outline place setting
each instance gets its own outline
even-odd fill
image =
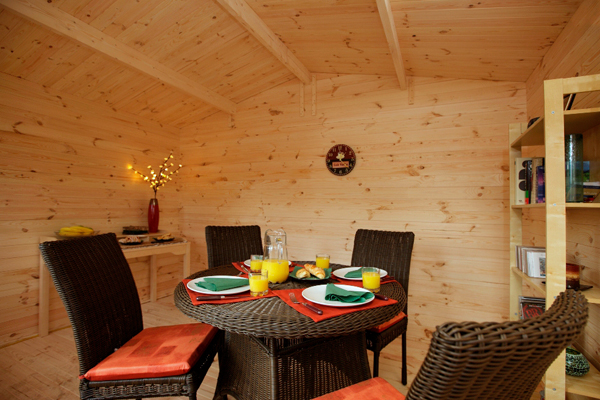
[[[254,300],[266,297],[271,297],[276,296],[268,289],[268,271],[256,271],[248,273],[248,277],[243,277],[241,272],[238,276],[224,275],[218,275],[195,278],[196,279],[184,279],[183,282],[193,305],[208,304],[222,304]]]
[[[346,277],[352,284],[351,285],[332,283],[321,284],[302,289],[275,290],[274,293],[282,300],[299,312],[317,322],[330,318],[348,313],[397,303],[397,301],[379,294],[382,276],[387,277],[387,273],[376,268],[362,268],[351,267],[332,271],[337,277],[336,272],[341,271],[338,275]],[[317,279],[324,280],[326,275],[321,274]],[[319,268],[310,264],[304,264],[310,266],[306,269],[310,272],[310,267]],[[330,271],[330,269],[324,269],[323,272]]]

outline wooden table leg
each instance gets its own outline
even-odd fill
[[[157,269],[157,256],[155,255],[151,255],[150,258],[150,299],[153,303],[157,301],[157,277],[158,273]]]
[[[49,303],[50,277],[49,272],[41,255],[39,257],[39,303],[38,316],[39,318],[38,333],[40,337],[47,336],[49,332]]]

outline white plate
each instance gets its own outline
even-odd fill
[[[251,260],[249,259],[247,260],[245,260],[244,263],[247,267],[250,267],[251,265]],[[291,265],[291,261],[288,261],[288,265]]]
[[[325,299],[327,284],[309,287],[303,290],[302,295],[305,299],[317,304],[328,306],[337,307],[346,307],[361,306],[370,303],[375,298],[374,296],[362,303],[346,303],[338,301],[330,301]],[[341,288],[350,291],[370,292],[366,289],[354,286],[348,285],[335,285]]]
[[[220,295],[235,294],[251,290],[249,285],[220,291],[212,291],[198,286],[194,283],[204,281],[204,277],[200,277],[192,280],[187,283],[187,287],[192,291],[204,294],[216,294]],[[240,279],[248,279],[246,278],[241,278],[227,275],[223,276],[215,275],[217,276],[207,276],[213,278]]]
[[[339,278],[349,280],[362,280],[362,277],[354,278],[348,278],[344,276],[347,273],[360,269],[362,267],[348,267],[344,268],[338,269],[332,272],[334,273],[332,274]],[[384,270],[380,269],[380,278],[387,276],[387,272]]]

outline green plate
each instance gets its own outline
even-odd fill
[[[307,278],[297,278],[296,276],[296,272],[303,267],[299,266],[296,266],[292,272],[290,272],[289,276],[293,279],[301,281],[321,281],[328,280],[331,276],[331,268],[325,269],[322,270],[325,272],[325,278],[322,279],[317,277],[313,275],[311,275]]]

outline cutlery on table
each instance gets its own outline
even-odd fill
[[[246,274],[248,274],[251,272],[243,265],[245,264],[240,264],[241,267]]]
[[[207,296],[200,296],[196,297],[196,301],[214,300],[231,299],[238,299],[249,298],[253,296],[235,296],[215,295],[209,295]]]
[[[386,296],[379,294],[375,294],[375,298],[382,299],[380,300],[386,301],[390,299]]]
[[[292,302],[296,304],[301,304],[303,305],[310,310],[320,315],[324,314],[323,313],[323,311],[315,307],[310,304],[303,302],[298,301],[294,293],[289,293],[289,296]]]

